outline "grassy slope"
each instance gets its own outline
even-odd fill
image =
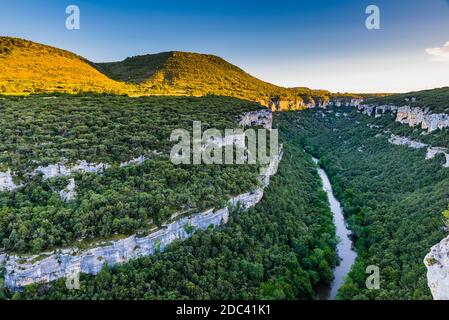
[[[112,80],[91,66],[88,61],[70,52],[39,44],[19,39],[6,37],[0,37],[0,92],[5,94],[21,94],[47,92],[63,92],[67,93],[86,92],[100,92],[123,93],[127,90],[126,85]]]

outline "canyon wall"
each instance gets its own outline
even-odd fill
[[[427,277],[428,285],[431,291],[434,300],[449,300],[449,236],[439,243],[432,247],[430,252],[425,256],[424,263],[427,268]]]
[[[428,108],[424,109],[417,107],[404,106],[384,105],[378,105],[360,104],[357,109],[366,115],[378,117],[388,113],[396,115],[396,122],[409,125],[411,127],[415,127],[419,126],[424,130],[431,132],[449,127],[449,115],[444,113],[438,114],[432,114]]]
[[[425,159],[428,160],[433,159],[439,154],[444,155],[445,161],[442,166],[449,169],[449,149],[442,147],[434,147],[416,140],[412,140],[406,137],[399,136],[392,134],[388,141],[392,144],[397,145],[402,145],[407,146],[411,148],[418,149],[427,148],[427,151]]]
[[[351,98],[347,97],[335,98],[319,98],[317,97],[306,99],[306,101],[302,99],[289,99],[276,97],[272,97],[267,104],[263,104],[273,111],[283,111],[298,110],[318,108],[325,108],[328,106],[334,106],[338,107],[343,106],[350,106],[357,107],[363,102],[363,98]]]

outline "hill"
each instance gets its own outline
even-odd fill
[[[6,37],[0,37],[0,92],[4,94],[19,94],[42,93],[57,92],[68,93],[95,92],[122,93],[126,92],[126,85],[112,80],[91,66],[89,61],[77,55],[67,51],[21,39]]]
[[[210,95],[229,96],[254,101],[276,110],[297,109],[306,108],[307,104],[321,104],[333,98],[345,98],[356,97],[356,95],[334,94],[324,90],[313,90],[306,88],[288,88],[280,87],[258,79],[219,57],[211,55],[176,51],[132,57],[119,62],[101,63],[94,63],[71,52],[21,39],[8,37],[0,37],[0,94],[60,93],[79,93],[83,92],[125,94],[133,96],[152,95],[188,95],[199,96]]]

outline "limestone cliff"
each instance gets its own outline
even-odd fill
[[[425,256],[424,263],[427,268],[427,277],[428,285],[431,291],[434,300],[449,300],[449,236],[439,243],[432,247],[430,252]]]
[[[388,113],[396,115],[396,122],[407,124],[411,127],[415,127],[419,126],[424,130],[431,132],[449,127],[449,115],[444,113],[438,114],[432,114],[428,108],[424,109],[417,107],[404,106],[384,105],[378,105],[362,104],[358,106],[358,110],[367,115],[378,117]]]

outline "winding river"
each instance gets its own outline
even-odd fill
[[[334,196],[329,178],[324,170],[318,167],[318,172],[323,184],[323,189],[327,194],[330,207],[333,214],[333,218],[336,229],[336,233],[339,240],[337,247],[337,251],[341,262],[335,267],[333,274],[334,278],[330,287],[322,287],[318,288],[317,292],[319,300],[334,300],[347,275],[357,256],[356,252],[353,249],[352,242],[349,236],[352,233],[348,230],[340,203]],[[313,160],[317,165],[319,159],[313,158]]]

